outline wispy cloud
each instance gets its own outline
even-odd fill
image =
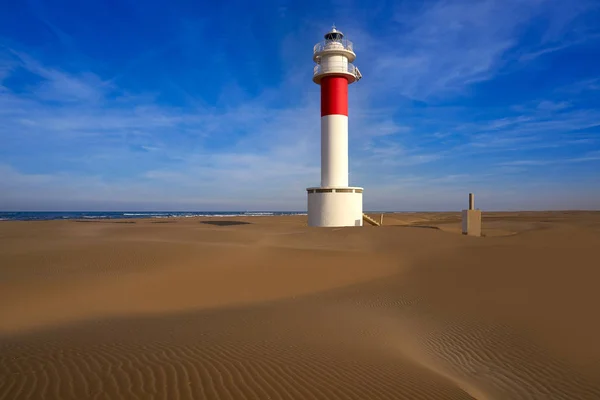
[[[600,78],[592,78],[590,79],[579,80],[563,87],[558,88],[557,91],[570,94],[579,94],[583,92],[596,91],[600,90]]]
[[[39,76],[42,80],[37,86],[32,94],[41,100],[62,101],[96,101],[102,99],[106,92],[110,91],[113,87],[109,82],[102,81],[98,76],[92,73],[83,73],[76,75],[66,73],[60,70],[43,66],[29,55],[9,49],[10,52],[20,60],[19,65],[30,72]]]
[[[550,54],[558,52],[578,45],[595,41],[600,39],[600,34],[587,34],[583,36],[583,37],[571,40],[566,40],[559,44],[555,45],[549,45],[544,46],[545,43],[542,42],[542,45],[539,49],[528,52],[519,56],[518,60],[522,62],[529,62],[539,57]],[[579,12],[584,12],[585,10],[583,7]],[[577,15],[571,15],[572,18]]]
[[[374,66],[373,74],[394,77],[385,83],[387,89],[397,91],[410,98],[422,100],[463,93],[470,84],[491,79],[510,61],[514,60],[513,50],[520,45],[522,33],[533,17],[550,21],[545,32],[538,36],[537,49],[518,56],[521,61],[530,61],[544,54],[561,50],[590,40],[593,36],[558,43],[560,36],[556,35],[591,6],[582,4],[568,8],[567,12],[554,12],[564,8],[560,2],[551,0],[516,0],[452,1],[443,0],[427,3],[421,8],[407,7],[402,2],[394,18],[397,27],[386,36],[388,40],[371,36],[367,50]]]
[[[543,166],[555,164],[561,164],[578,163],[585,162],[600,161],[600,156],[586,156],[582,157],[562,159],[553,159],[531,160],[517,160],[501,163],[498,165],[505,166]]]
[[[543,100],[536,106],[540,110],[545,110],[552,111],[561,110],[569,107],[570,103],[566,101],[554,102],[556,101]]]
[[[476,147],[482,149],[509,150],[513,149],[522,150],[539,148],[558,147],[589,142],[598,134],[587,130],[600,127],[600,114],[595,110],[580,110],[563,111],[568,105],[561,102],[549,102],[528,111],[521,115],[514,117],[506,117],[495,120],[493,119],[480,123],[465,124],[457,129],[468,135],[469,139],[460,147]],[[562,111],[548,115],[546,111]]]
[[[377,64],[377,73],[390,74],[399,78],[395,86],[405,95],[412,98],[424,99],[430,96],[464,89],[467,84],[487,79],[493,74],[501,55],[515,44],[513,32],[518,20],[507,15],[523,15],[508,4],[502,8],[499,2],[487,1],[474,3],[470,2],[451,2],[441,1],[433,3],[418,14],[409,16],[400,13],[396,18],[403,28],[397,35],[401,45],[397,47],[400,51],[387,50]]]

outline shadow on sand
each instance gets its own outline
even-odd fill
[[[219,226],[227,226],[242,225],[251,224],[250,222],[238,221],[200,221],[200,223],[205,224]]]
[[[404,227],[415,228],[421,228],[428,229],[441,230],[438,226],[426,225],[408,225]]]

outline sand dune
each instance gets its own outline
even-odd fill
[[[458,235],[458,213],[385,215],[383,227],[308,229],[304,217],[271,217],[224,219],[190,218],[186,219],[88,222],[0,222],[0,399],[243,399],[600,399],[600,321],[596,317],[600,296],[595,287],[600,277],[596,253],[600,240],[600,213],[568,212],[560,213],[486,213],[483,239]]]

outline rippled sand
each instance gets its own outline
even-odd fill
[[[0,222],[0,399],[270,399],[600,399],[600,320],[598,316],[600,269],[600,213],[582,212],[548,213],[489,213],[484,215],[484,235],[481,239],[459,235],[459,213],[385,215],[383,227],[317,229],[304,227],[306,217],[200,218],[156,220],[79,222],[71,221],[27,222]]]

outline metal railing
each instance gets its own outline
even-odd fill
[[[323,73],[335,72],[340,73],[348,73],[353,75],[358,78],[360,77],[360,73],[354,65],[350,63],[334,63],[330,62],[326,64],[318,64],[314,66],[313,72],[313,76]]]
[[[340,40],[326,40],[318,43],[314,46],[313,51],[314,54],[331,49],[342,49],[347,50],[353,52],[353,43],[345,38]]]

